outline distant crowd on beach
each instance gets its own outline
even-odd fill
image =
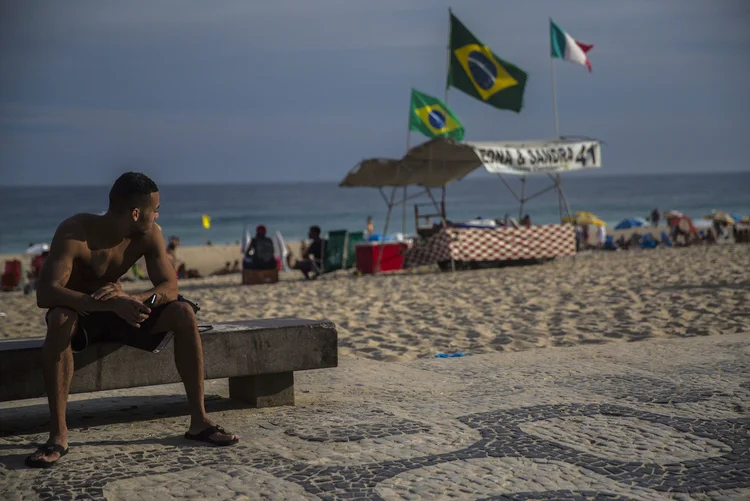
[[[674,247],[704,244],[712,244],[733,239],[737,242],[750,240],[740,224],[733,224],[725,213],[717,213],[709,226],[698,229],[689,217],[677,211],[662,212],[655,207],[647,217],[627,219],[615,226],[613,235],[608,235],[607,224],[589,212],[578,212],[566,221],[574,225],[577,251],[600,250],[606,251]],[[307,241],[299,242],[299,257],[282,240],[274,242],[263,224],[256,226],[253,237],[242,243],[234,242],[241,246],[242,258],[224,262],[224,266],[204,275],[213,276],[240,274],[244,270],[266,271],[271,270],[298,270],[307,279],[317,278],[321,273],[325,240],[318,225],[309,228]],[[204,277],[197,269],[189,267],[185,261],[178,258],[179,237],[173,236],[168,238],[167,251],[180,279]],[[499,220],[492,220],[492,227],[519,228],[529,228],[533,226],[531,214],[524,214],[519,222],[507,215]],[[464,223],[454,223],[447,220],[433,225],[432,231],[438,231],[444,223],[451,227],[486,227],[489,220],[479,219]],[[369,216],[362,236],[381,238],[375,231],[373,217]],[[419,231],[420,236],[425,237],[432,232]],[[621,227],[626,221],[630,224]]]
[[[621,233],[619,237],[607,236],[606,224],[595,218],[592,225],[575,223],[577,250],[595,249],[608,250],[648,249],[663,246],[668,247],[707,244],[715,244],[719,242],[732,240],[738,243],[749,241],[748,225],[724,212],[718,211],[703,217],[711,221],[710,226],[698,229],[689,217],[677,211],[667,211],[662,215],[657,207],[640,224],[638,219],[626,219],[614,228],[630,230],[629,234]],[[596,244],[591,246],[589,233],[591,225],[596,229]],[[667,226],[659,226],[663,216]]]
[[[590,212],[577,212],[563,221],[574,225],[576,251],[598,250],[609,251],[702,245],[733,242],[742,243],[750,242],[750,217],[741,218],[722,211],[715,211],[702,217],[705,224],[696,226],[689,217],[678,211],[661,211],[655,207],[647,217],[625,219],[613,227],[613,234],[608,234],[607,224]],[[296,256],[277,232],[277,241],[268,236],[267,229],[263,224],[256,226],[253,237],[241,242],[235,241],[241,248],[242,256],[225,261],[223,265],[211,271],[206,270],[204,261],[202,270],[177,256],[181,238],[175,235],[168,237],[166,251],[179,279],[187,279],[240,274],[246,269],[260,272],[274,270],[297,270],[307,279],[315,279],[322,273],[325,244],[321,228],[315,225],[308,229],[308,240],[300,242]],[[30,244],[26,253],[30,258],[26,272],[21,271],[21,262],[7,261],[2,288],[7,291],[21,286],[26,294],[33,292],[41,269],[49,253],[48,244]],[[523,215],[519,222],[507,215],[501,219],[486,219],[479,217],[473,220],[457,223],[445,219],[418,228],[416,238],[427,239],[445,226],[456,228],[530,228],[534,226],[530,213]],[[375,233],[374,221],[371,215],[366,221],[365,230],[359,233],[364,240],[407,241],[406,235],[398,234],[387,238]],[[128,274],[122,277],[123,281],[148,279],[142,267],[135,263]]]

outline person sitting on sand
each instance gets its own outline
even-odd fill
[[[185,263],[183,262],[178,266],[177,273],[177,279],[183,279],[202,278],[200,272],[196,269],[187,269]]]
[[[167,255],[170,262],[175,270],[179,267],[179,261],[177,255],[177,245],[178,245],[176,241],[170,241],[167,246]]]
[[[211,273],[210,276],[221,276],[231,274],[239,271],[239,262],[235,260],[235,269],[233,269],[231,261],[226,261],[224,267],[217,270]]]
[[[302,259],[296,260],[293,264],[293,255],[290,248],[286,248],[290,251],[287,256],[287,263],[290,268],[301,270],[306,279],[313,279],[317,277],[322,266],[323,251],[324,243],[320,236],[322,231],[319,226],[310,226],[308,236],[312,242],[308,245],[301,241],[300,250]]]
[[[620,235],[616,242],[618,247],[619,248],[625,250],[629,249],[629,245],[630,241],[626,239],[624,235]]]
[[[225,266],[223,268],[219,269],[212,273],[211,272],[211,276],[220,276],[232,274],[240,272],[239,260],[235,260],[233,264],[228,261],[225,262]]]
[[[263,224],[256,227],[256,233],[249,244],[243,264],[244,269],[261,270],[272,270],[277,268],[274,250],[273,240],[266,235],[266,228]]]
[[[628,247],[637,248],[641,239],[641,234],[636,231],[631,234],[629,243]]]
[[[155,222],[158,217],[160,203],[157,185],[143,173],[127,172],[116,180],[109,194],[109,208],[103,215],[77,214],[65,220],[58,226],[51,244],[50,253],[40,273],[37,291],[37,306],[46,309],[47,332],[41,353],[44,381],[51,417],[51,429],[47,443],[25,459],[30,467],[50,467],[68,452],[69,431],[66,422],[66,410],[69,390],[74,371],[73,346],[79,351],[89,344],[113,336],[123,340],[173,331],[175,364],[185,386],[190,414],[190,424],[184,438],[219,445],[232,445],[240,440],[209,420],[204,405],[204,371],[202,345],[193,306],[178,295],[177,277],[167,254],[161,228]],[[153,288],[139,293],[125,293],[116,282],[143,255]],[[153,296],[157,299],[150,308],[143,303]]]

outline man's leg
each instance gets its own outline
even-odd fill
[[[153,326],[152,331],[156,333],[173,331],[175,346],[175,364],[184,384],[191,415],[191,420],[189,430],[189,434],[197,434],[213,425],[206,414],[204,400],[204,366],[202,346],[195,315],[191,306],[187,302],[176,301],[167,305]],[[229,434],[215,433],[211,438],[218,442],[229,442],[239,437]]]
[[[76,331],[78,319],[76,311],[65,308],[54,308],[47,313],[47,334],[42,350],[43,375],[51,416],[51,429],[48,444],[61,446],[66,449],[68,445],[68,430],[66,422],[66,409],[69,391],[74,369],[73,357],[70,343],[72,336]],[[33,460],[53,462],[60,458],[59,452],[52,452],[46,455],[42,452],[38,451],[29,458]]]
[[[291,270],[292,269],[300,270],[303,274],[306,279],[310,279],[309,273],[312,271],[312,267],[308,259],[304,259],[296,260],[293,259],[293,254],[290,247],[287,245],[287,264]],[[305,245],[304,241],[300,243],[301,248],[304,249]]]
[[[301,270],[305,278],[309,280],[311,278],[310,275],[314,268],[311,259],[303,259],[305,260],[297,261],[296,265],[295,265],[297,269]]]

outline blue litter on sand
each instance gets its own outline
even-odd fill
[[[470,356],[470,354],[464,353],[457,353],[449,354],[439,353],[435,355],[435,358],[455,358],[467,356]]]

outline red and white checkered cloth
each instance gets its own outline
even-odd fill
[[[575,232],[572,225],[543,225],[520,228],[477,229],[459,228],[452,228],[437,233],[425,242],[410,249],[406,256],[405,267],[411,267],[453,259],[457,261],[498,261],[547,258],[575,254]]]
[[[442,261],[446,261],[451,259],[450,250],[450,235],[443,230],[433,235],[423,242],[413,246],[405,253],[404,262],[404,268],[411,268],[429,264],[433,264]]]

